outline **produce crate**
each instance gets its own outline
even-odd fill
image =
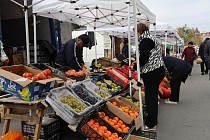
[[[124,124],[131,129],[127,132],[121,132],[115,128],[111,125],[112,128],[116,130],[115,131],[119,134],[124,137],[131,133],[132,132],[134,128],[134,124],[127,124],[123,121],[120,119],[118,120],[121,120],[123,123]],[[113,114],[113,113],[108,110],[107,106],[103,106],[105,107],[99,111],[102,112],[104,112],[106,115],[107,116],[112,119],[115,117],[117,117],[117,116]],[[110,125],[106,120],[99,116],[99,117],[109,125]]]
[[[127,87],[128,89],[129,82],[130,82],[125,74],[115,68],[109,68],[108,70],[107,68],[106,74],[116,83],[122,87],[123,87],[123,89],[124,91]]]
[[[84,86],[79,82],[75,83],[72,83],[74,84],[68,86],[68,87],[72,92],[74,94],[80,98],[82,100],[89,103],[90,104],[94,107],[96,107],[102,103],[104,102],[103,98],[102,98],[98,95],[97,95],[94,93],[85,88],[85,86]]]
[[[40,131],[40,136],[39,140],[57,140],[61,138],[60,131],[62,130],[60,130],[62,126],[60,124],[60,120],[56,119],[53,119],[55,120],[48,124],[43,124]],[[22,130],[23,135],[27,137],[30,140],[32,140],[34,136],[35,131],[36,123],[25,122],[21,122]]]
[[[101,88],[101,87],[96,83],[100,81],[101,82],[105,83],[105,78],[107,80],[111,80],[111,81],[116,84],[114,81],[112,81],[112,80],[108,75],[104,74],[105,75],[101,75],[93,77],[92,82],[94,82],[97,86]],[[113,96],[120,94],[121,90],[119,89],[115,92],[111,92],[106,90],[107,92]],[[107,84],[107,88],[110,89],[111,89],[111,86],[108,82]],[[120,87],[122,88],[121,85]]]
[[[46,64],[42,63],[32,63],[28,65],[28,66],[38,70],[42,70],[41,71],[46,69],[50,69],[52,73],[52,76],[60,78],[65,81],[67,80],[64,72],[66,72],[61,70],[63,69],[59,70],[61,69],[56,69]],[[67,69],[66,67],[65,70]]]
[[[97,94],[98,95],[102,98],[106,100],[110,98],[111,98],[111,94],[110,94],[106,91],[100,87],[95,84],[92,80],[85,80],[81,83],[85,86],[85,88],[89,90],[93,93]],[[103,97],[100,95],[99,94],[97,91],[102,92],[104,93],[106,97]]]
[[[92,107],[89,103],[80,99],[77,95],[73,94],[71,90],[69,88],[65,87],[60,87],[58,88],[53,89],[50,91],[54,96],[55,94],[55,98],[57,98],[57,103],[58,101],[59,105],[66,109],[74,118],[82,116],[84,114],[89,111]],[[70,95],[76,99],[82,104],[84,104],[88,107],[86,108],[81,112],[79,112],[79,113],[74,110],[74,109],[67,105],[63,103],[62,103],[60,99],[66,96]]]
[[[78,131],[87,138],[89,138],[91,140],[108,140],[105,138],[96,131],[90,126],[86,123],[91,119],[93,119],[98,122],[100,126],[106,126],[108,131],[110,131],[112,133],[117,133],[117,131],[106,122],[99,117],[95,115],[92,116],[88,119],[81,120],[83,121],[80,124]],[[127,135],[118,134],[118,136],[122,137],[122,140],[126,140]]]
[[[151,140],[157,140],[157,132],[155,131],[145,131],[137,130],[139,131],[134,130],[132,133],[134,135],[135,135],[147,138]]]

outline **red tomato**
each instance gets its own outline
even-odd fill
[[[31,77],[34,76],[30,73],[27,73],[26,76],[27,77]]]
[[[48,74],[46,75],[51,75],[51,71],[52,70],[48,69],[43,70]]]
[[[52,77],[48,75],[47,77],[48,79],[52,78]]]
[[[28,76],[26,76],[28,72],[24,72],[26,73],[23,73],[23,77],[27,78],[26,77]]]
[[[38,77],[37,76],[33,76],[32,79],[32,81],[37,81],[38,79]]]
[[[42,71],[42,72],[47,78],[48,74],[46,71]]]
[[[38,73],[40,74],[37,74],[38,79],[41,80],[47,79],[47,77],[42,73]]]

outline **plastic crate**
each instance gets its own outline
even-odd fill
[[[127,88],[128,86],[130,81],[129,81],[127,77],[124,73],[120,71],[115,68],[110,68],[106,70],[106,74],[116,83],[122,87],[123,87],[123,90]]]
[[[121,132],[115,128],[111,125],[112,128],[116,130],[115,131],[119,134],[124,137],[131,133],[135,127],[134,128],[134,124],[127,124],[123,121],[120,119],[118,120],[120,120],[127,126],[131,129],[126,133],[127,132]],[[107,116],[112,119],[115,117],[117,117],[117,116],[113,114],[113,113],[108,110],[107,106],[104,106],[100,111],[100,112],[104,112],[106,115]],[[100,118],[110,125],[108,122],[101,117],[99,115]]]
[[[60,120],[56,119],[53,120],[55,121],[53,121],[48,124],[43,124],[40,131],[40,138],[38,139],[43,140],[56,140],[60,139],[61,135],[60,137],[60,128],[61,130]],[[33,139],[35,131],[36,123],[28,122],[21,122],[22,130],[23,135],[30,139]]]
[[[106,122],[99,117],[95,115],[92,116],[88,119],[87,120],[85,119],[82,121],[80,125],[78,130],[81,134],[87,138],[89,138],[91,140],[108,140],[102,136],[90,126],[86,123],[91,119],[93,119],[98,122],[100,126],[106,126],[108,131],[110,131],[112,133],[118,133],[118,136],[123,138],[122,139],[122,140],[126,140],[127,136],[128,135],[124,135],[120,134],[112,127]]]
[[[55,88],[50,91],[51,92],[53,96],[50,98],[53,98],[55,102],[56,102],[70,114],[71,114],[72,117],[75,118],[75,119],[80,117],[90,110],[92,108],[92,104],[91,106],[88,102],[82,100],[76,95],[73,93],[72,92],[69,88],[65,87],[58,87],[60,88]],[[69,95],[72,96],[78,100],[81,104],[85,104],[87,106],[83,111],[79,112],[77,112],[72,108],[66,104],[65,104],[60,101],[60,97],[61,98]]]
[[[112,97],[111,94],[110,94],[106,91],[100,87],[95,84],[92,80],[85,80],[81,83],[85,86],[85,88],[89,90],[93,93],[97,94],[98,95],[102,98],[106,100]],[[98,90],[105,93],[107,97],[104,98],[99,95],[99,94],[94,91],[97,90]]]
[[[113,82],[111,78],[107,75],[103,74],[105,75],[101,75],[93,77],[92,82],[94,82],[97,86],[101,88],[101,87],[97,85],[98,80],[99,81],[104,82],[105,78],[106,80],[110,80],[114,83],[116,82]],[[105,91],[107,92],[113,96],[120,94],[121,90],[117,90],[119,91],[113,92]],[[111,89],[110,88],[112,87],[108,84],[107,83],[107,88]]]
[[[83,85],[79,82],[75,83],[71,85],[68,86],[72,92],[74,94],[84,101],[89,103],[90,104],[94,107],[95,107],[104,102],[103,98],[102,98],[98,95],[96,95],[87,89],[86,90],[85,86],[81,86]],[[81,93],[77,93],[79,89],[80,92],[81,90]],[[77,90],[76,88],[77,86]]]
[[[50,69],[52,73],[52,76],[60,78],[65,81],[67,80],[64,72],[58,69],[56,69],[46,64],[42,63],[32,63],[28,65],[28,66],[41,71],[46,69]]]
[[[148,138],[151,140],[157,140],[157,132],[155,131],[145,131],[137,130],[139,131],[134,130],[132,133],[132,134],[143,137]]]

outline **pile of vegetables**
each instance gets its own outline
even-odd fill
[[[39,80],[43,80],[52,78],[51,74],[51,70],[50,69],[46,69],[41,72],[35,75],[34,75],[31,73],[27,72],[23,73],[23,75],[22,76],[29,79],[30,80],[35,81]]]

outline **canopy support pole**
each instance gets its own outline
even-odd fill
[[[25,7],[27,8],[24,8],[25,18],[25,24],[26,38],[26,44],[27,58],[27,65],[30,64],[30,55],[29,40],[29,36],[28,21],[28,13],[27,0],[24,0],[24,7]]]
[[[129,55],[129,67],[131,64],[131,36],[130,33],[131,35],[130,30],[130,13],[131,9],[130,6],[130,2],[126,3],[128,4],[128,41]],[[129,81],[130,79],[129,88],[130,95],[132,98],[132,81],[131,83],[132,78],[131,74],[131,70],[129,68]]]
[[[164,52],[164,56],[166,56],[166,52],[167,44],[167,31],[165,31],[165,45]]]
[[[96,39],[96,31],[94,27],[94,39],[95,51],[95,67],[97,64],[97,52]]]
[[[37,38],[36,25],[36,14],[33,14],[34,30],[34,63],[37,63]]]
[[[135,34],[135,38],[136,54],[137,68],[138,82],[139,96],[140,108],[140,112],[142,124],[141,130],[143,131],[144,129],[143,113],[142,102],[141,90],[140,81],[140,63],[139,59],[140,57],[138,45],[138,40],[137,27],[136,12],[136,0],[133,0],[133,4],[134,18],[134,24],[135,32],[134,30]]]

